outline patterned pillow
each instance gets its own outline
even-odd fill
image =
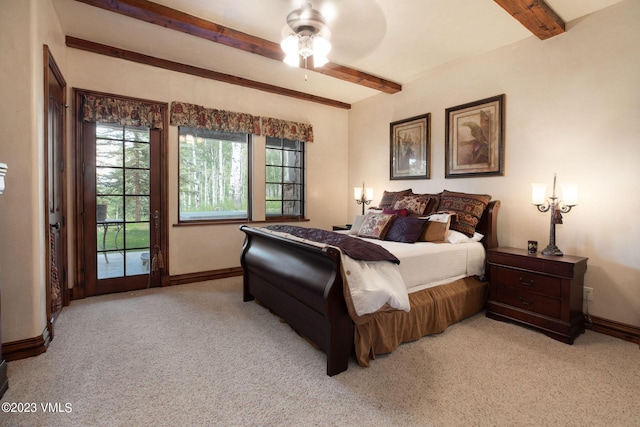
[[[378,239],[383,240],[393,222],[396,217],[394,214],[374,213],[368,213],[362,225],[359,230],[357,235],[361,237]]]
[[[473,237],[477,225],[483,213],[491,199],[490,195],[471,194],[467,193],[450,192],[446,190],[442,193],[438,210],[455,211],[457,214],[456,218],[451,222],[450,229],[461,232],[469,237]]]
[[[384,240],[408,243],[414,243],[419,239],[424,229],[427,224],[427,220],[414,217],[404,217],[398,216],[393,222],[389,230],[386,235]]]
[[[431,198],[412,194],[413,195],[401,196],[396,198],[393,205],[393,209],[398,210],[403,209],[407,209],[410,216],[423,216],[430,202]]]
[[[382,199],[380,202],[378,207],[381,209],[392,209],[393,203],[396,197],[408,195],[412,194],[412,189],[409,189],[396,192],[384,191]]]
[[[435,212],[438,208],[439,201],[440,197],[440,194],[412,194],[415,196],[427,199],[428,197],[429,201],[425,210],[424,214],[425,216]]]

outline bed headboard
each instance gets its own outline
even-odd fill
[[[476,231],[484,235],[484,237],[481,241],[487,250],[493,248],[498,247],[497,222],[498,213],[500,206],[500,200],[491,200],[489,203],[476,227]]]

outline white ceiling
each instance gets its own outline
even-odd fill
[[[518,41],[533,35],[492,0],[316,0],[311,2],[316,10],[332,6],[336,16],[328,22],[332,32],[332,50],[329,56],[330,61],[404,85],[435,68],[458,62]],[[212,70],[351,104],[380,92],[310,71],[305,82],[305,70],[292,68],[283,63],[141,21],[72,0],[52,0],[65,34],[83,39]],[[288,13],[300,5],[301,0],[154,0],[159,4],[268,40],[278,43]],[[547,4],[567,23],[567,31],[571,30],[571,21],[616,3],[622,0],[546,0]]]

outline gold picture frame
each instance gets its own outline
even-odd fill
[[[445,109],[445,178],[475,177],[486,176],[504,176],[504,102],[505,94]]]
[[[390,180],[423,179],[429,179],[430,175],[430,113],[390,123]]]

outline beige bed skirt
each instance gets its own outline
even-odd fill
[[[389,353],[398,347],[401,343],[416,340],[424,336],[443,332],[450,325],[460,321],[482,310],[486,300],[488,284],[473,277],[467,277],[445,285],[438,286],[409,294],[410,306],[410,312],[398,311],[383,311],[370,315],[355,324],[354,342],[357,361],[362,366],[369,366],[369,361],[375,358],[375,354],[384,354]]]

